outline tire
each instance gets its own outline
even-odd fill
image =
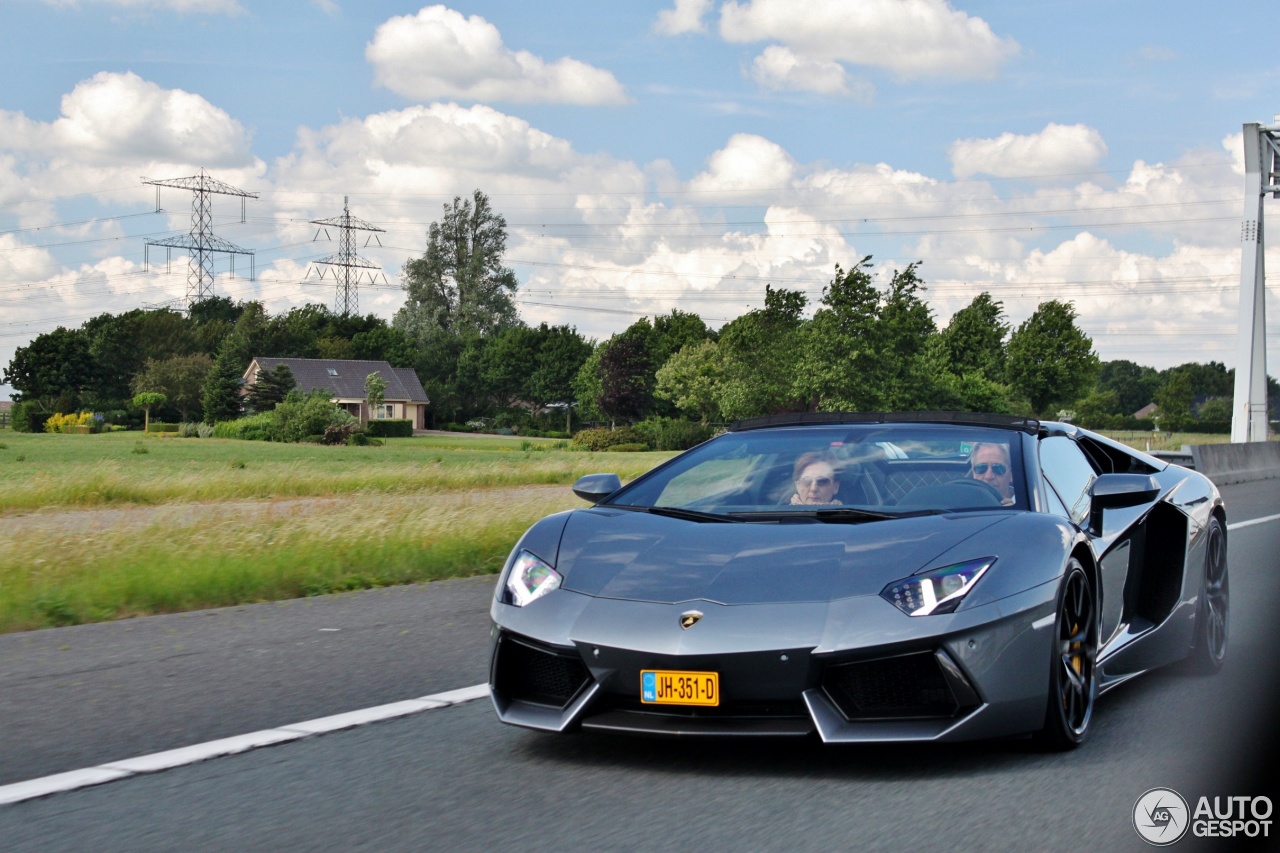
[[[1206,533],[1206,551],[1203,583],[1197,609],[1195,634],[1187,668],[1194,674],[1209,675],[1220,670],[1227,654],[1229,631],[1229,583],[1226,535],[1217,517],[1210,519]]]
[[[1057,597],[1053,653],[1050,665],[1049,683],[1044,725],[1035,737],[1040,746],[1050,751],[1063,751],[1076,748],[1087,739],[1097,693],[1096,662],[1098,647],[1098,628],[1097,605],[1092,584],[1078,559],[1071,557]]]

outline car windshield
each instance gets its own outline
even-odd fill
[[[679,509],[735,517],[794,515],[829,521],[853,521],[936,512],[1028,507],[1017,431],[933,424],[878,424],[776,428],[725,434],[682,455],[617,492],[605,504],[620,507]]]

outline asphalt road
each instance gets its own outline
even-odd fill
[[[1100,701],[1090,743],[1071,754],[1043,756],[1023,740],[953,746],[824,747],[815,743],[667,741],[581,735],[557,737],[503,727],[481,701],[0,808],[0,850],[488,850],[504,844],[518,850],[933,850],[1148,849],[1129,824],[1133,801],[1153,786],[1173,787],[1187,797],[1267,794],[1280,803],[1265,756],[1277,704],[1280,579],[1280,521],[1237,529],[1230,534],[1233,621],[1232,652],[1222,674],[1204,679],[1164,670],[1123,686]],[[484,678],[489,578],[0,637],[0,784],[481,682]],[[1280,512],[1280,480],[1224,488],[1233,522]],[[1186,838],[1174,849],[1221,849],[1221,843]],[[1270,842],[1253,841],[1243,849],[1274,849],[1280,827],[1273,825]]]

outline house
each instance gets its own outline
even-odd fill
[[[1158,408],[1154,402],[1146,405],[1132,415],[1133,418],[1140,419],[1149,419],[1153,417]]]
[[[12,401],[6,400],[0,400],[0,427],[7,427],[11,425],[11,410],[13,405]]]
[[[373,419],[406,419],[412,422],[414,429],[425,429],[428,398],[415,372],[410,368],[393,368],[385,361],[254,357],[243,375],[243,387],[255,384],[259,371],[269,371],[281,364],[288,366],[296,381],[298,390],[305,392],[320,389],[330,392],[335,403],[363,422]],[[383,406],[371,414],[366,405],[365,379],[375,371],[386,383]]]

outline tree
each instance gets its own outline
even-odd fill
[[[884,406],[887,410],[908,410],[928,407],[933,377],[922,363],[928,342],[937,333],[931,310],[920,294],[925,288],[917,272],[918,264],[914,262],[901,271],[895,270],[887,291],[881,302],[877,324],[877,337],[880,343],[881,353],[876,376]]]
[[[523,396],[538,411],[552,403],[564,403],[566,408],[566,432],[571,430],[572,413],[570,404],[574,398],[574,381],[578,373],[593,351],[592,345],[579,334],[575,328],[565,325],[548,327],[543,323],[540,329],[542,339],[537,352],[535,369],[528,376]]]
[[[192,412],[200,416],[204,383],[213,363],[209,356],[201,354],[182,356],[174,356],[159,360],[148,360],[142,372],[134,378],[133,387],[135,393],[150,391],[164,394],[168,405],[177,410],[182,422],[189,422]]]
[[[1183,373],[1187,375],[1193,397],[1231,397],[1234,393],[1234,370],[1228,370],[1222,362],[1211,361],[1206,364],[1193,362],[1180,365],[1163,372],[1166,381],[1175,373]]]
[[[222,341],[230,334],[244,307],[227,297],[211,296],[191,304],[188,313],[188,319],[198,350],[213,356],[219,351]]]
[[[1175,431],[1187,429],[1194,421],[1191,410],[1194,394],[1190,373],[1174,369],[1164,385],[1156,391],[1155,398],[1158,422],[1164,430]]]
[[[1049,411],[1051,404],[1073,402],[1092,386],[1098,367],[1098,359],[1092,348],[1092,342],[1075,324],[1076,314],[1072,303],[1050,300],[1040,304],[1036,311],[1013,332],[1008,343],[1006,371],[1014,390],[1028,399],[1037,415]]]
[[[278,405],[284,401],[297,384],[295,376],[287,364],[281,363],[268,370],[260,370],[254,382],[248,389],[244,397],[244,405],[254,413],[274,410]]]
[[[164,394],[157,392],[145,391],[137,394],[133,397],[131,402],[136,408],[140,408],[144,410],[144,431],[149,431],[149,420],[150,410],[154,407],[162,406],[168,401]]]
[[[1196,414],[1199,421],[1206,422],[1228,423],[1232,420],[1233,410],[1233,400],[1229,397],[1211,397],[1202,404]]]
[[[360,360],[384,360],[394,367],[413,367],[417,355],[417,351],[408,336],[401,330],[382,324],[366,331],[358,332],[351,338],[353,358]]]
[[[202,387],[202,405],[205,422],[211,424],[238,418],[241,413],[241,399],[240,392],[244,366],[239,361],[233,349],[224,341]]]
[[[27,346],[18,348],[3,375],[3,381],[18,391],[17,400],[38,403],[46,412],[55,409],[59,396],[68,395],[74,398],[95,387],[98,377],[97,366],[90,352],[89,337],[81,331],[58,327],[55,331],[39,335]]]
[[[519,322],[512,296],[519,285],[514,272],[503,265],[506,242],[506,220],[491,209],[488,197],[477,188],[469,201],[456,196],[451,205],[445,205],[442,219],[429,225],[427,249],[420,258],[408,261],[403,269],[403,286],[407,294],[406,303],[395,316],[394,325],[421,341],[442,333],[455,333],[467,329],[483,335]]]
[[[873,284],[870,271],[872,267],[869,255],[846,272],[837,264],[832,282],[824,289],[822,305],[801,334],[801,355],[796,372],[795,387],[797,394],[807,401],[808,407],[827,410],[875,411],[883,407],[884,394],[880,376],[883,353],[882,329],[879,323],[879,295]]]
[[[724,371],[724,367],[717,342],[712,340],[704,340],[694,344],[687,344],[669,358],[657,372],[655,394],[674,403],[678,408],[699,418],[704,425],[721,417],[719,399]]]
[[[754,309],[728,323],[721,329],[717,346],[723,367],[723,376],[717,396],[721,417],[732,420],[788,411],[802,411],[806,407],[794,390],[800,354],[800,334],[804,324],[802,314],[808,301],[803,292],[772,288],[766,284],[765,306],[761,309]]]
[[[1100,363],[1096,385],[1099,392],[1113,391],[1116,396],[1116,408],[1112,413],[1130,416],[1154,401],[1154,394],[1160,383],[1160,376],[1153,368],[1142,366],[1127,360],[1115,360]]]
[[[674,309],[669,315],[655,316],[652,322],[652,334],[650,338],[650,348],[655,370],[663,365],[673,355],[687,345],[697,344],[714,336],[699,315]]]
[[[991,381],[1002,381],[1004,374],[1004,339],[1009,331],[1009,325],[1004,318],[1002,303],[992,299],[989,293],[983,291],[969,305],[954,314],[945,330],[940,333],[942,346],[950,371],[957,375],[976,373]]]
[[[480,354],[479,363],[480,383],[499,409],[507,409],[523,398],[527,402],[525,395],[531,375],[537,367],[539,350],[547,327],[543,324],[541,330],[524,326],[510,326],[501,330],[488,339]]]
[[[647,338],[641,333],[628,331],[616,336],[604,345],[599,360],[601,391],[596,403],[599,410],[614,423],[620,420],[632,421],[641,419],[652,403],[653,372]]]
[[[366,376],[364,387],[370,420],[375,417],[375,413],[380,411],[384,404],[387,382],[376,371]]]

